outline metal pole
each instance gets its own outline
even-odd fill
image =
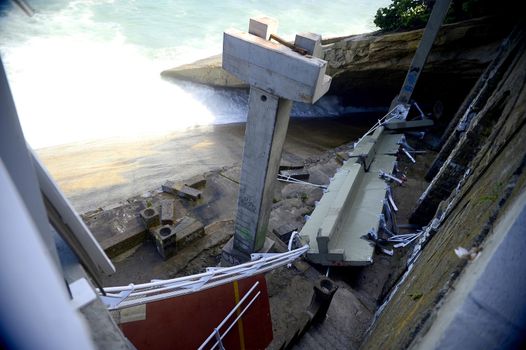
[[[451,0],[437,0],[434,5],[429,19],[424,31],[422,38],[413,58],[412,62],[405,79],[398,97],[393,102],[390,109],[399,104],[408,104],[410,100],[420,74],[425,64],[432,46],[447,13]]]

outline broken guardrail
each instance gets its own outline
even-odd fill
[[[131,284],[124,286],[103,288],[107,295],[100,295],[103,302],[109,310],[116,310],[144,304],[188,294],[229,283],[244,278],[269,271],[292,262],[302,255],[309,249],[308,245],[303,245],[302,247],[283,253],[252,254],[252,261],[242,264],[230,267],[208,267],[205,272],[198,274],[166,280],[153,280],[149,283],[137,284],[138,285]]]

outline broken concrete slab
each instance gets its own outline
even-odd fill
[[[168,193],[172,194],[177,195],[182,198],[194,200],[201,198],[202,192],[181,182],[177,183],[173,181],[168,180],[162,186],[162,191]]]
[[[177,248],[180,249],[188,245],[194,241],[204,236],[204,225],[200,222],[192,217],[186,216],[174,227],[174,233],[176,234]]]
[[[129,249],[143,241],[147,236],[147,231],[144,226],[144,224],[138,213],[144,206],[142,202],[138,202],[131,205],[123,205],[114,209],[100,212],[91,215],[84,220],[88,227],[95,237],[100,243],[102,247],[110,258],[115,256]]]
[[[162,200],[161,203],[161,224],[164,225],[172,225],[174,222],[174,200],[169,199],[167,200]]]
[[[202,195],[201,191],[185,185],[180,189],[177,191],[179,196],[183,198],[194,200],[196,200],[200,199]]]
[[[204,176],[202,175],[197,175],[193,177],[182,182],[186,185],[186,186],[197,189],[202,187],[206,185],[206,180]]]

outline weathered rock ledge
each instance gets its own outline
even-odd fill
[[[377,32],[334,39],[324,40],[323,58],[328,61],[328,72],[333,78],[331,93],[344,96],[348,104],[363,106],[372,105],[388,105],[400,86],[423,33],[423,29],[410,31],[384,34]],[[485,66],[491,61],[501,40],[511,29],[499,18],[481,18],[445,25],[440,31],[420,80],[419,86],[426,86],[426,91],[419,91],[417,86],[415,98],[450,100],[452,95],[465,96],[476,78],[480,75]],[[192,63],[166,70],[160,74],[164,77],[225,88],[242,88],[247,86],[221,68],[221,54]]]

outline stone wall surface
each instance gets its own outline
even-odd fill
[[[524,46],[526,39],[523,33],[522,40],[523,46],[509,65],[493,94],[489,97],[487,105],[500,103],[498,117],[492,126],[481,131],[486,133],[483,144],[475,149],[476,154],[466,167],[460,183],[448,199],[440,204],[434,219],[435,230],[430,230],[427,241],[421,241],[418,247],[423,247],[418,256],[408,267],[408,272],[398,285],[378,316],[362,346],[363,349],[400,349],[408,347],[431,327],[435,315],[448,292],[454,288],[466,265],[473,262],[458,257],[453,250],[459,246],[483,254],[486,238],[492,235],[494,227],[504,215],[508,207],[526,191],[526,54]],[[494,113],[488,108],[480,113]]]
[[[504,90],[495,91],[507,71],[524,49],[523,32],[517,29],[504,41],[499,54],[488,68],[492,70],[488,73],[484,85],[474,97],[468,95],[467,100],[472,99],[462,118],[458,120],[456,126],[449,136],[436,158],[428,174],[432,173],[433,167],[439,169],[430,177],[431,183],[427,190],[421,197],[411,218],[412,222],[423,225],[430,221],[441,201],[449,196],[466,170],[469,164],[484,143],[501,116],[502,111],[508,100],[510,91]]]

